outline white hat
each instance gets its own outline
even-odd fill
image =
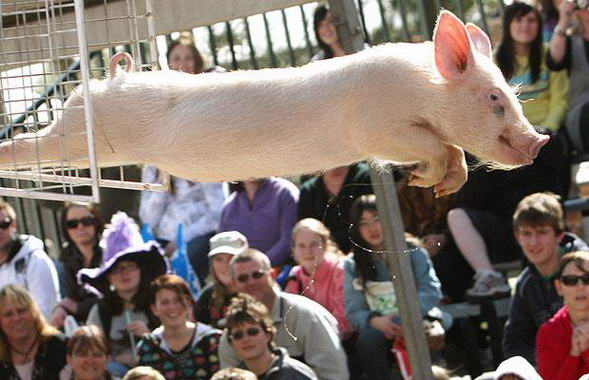
[[[244,235],[237,231],[228,231],[219,233],[214,236],[209,240],[210,244],[210,250],[208,257],[210,258],[218,254],[225,253],[225,254],[236,255],[244,251],[249,247],[247,239]]]
[[[504,361],[500,364],[495,372],[494,377],[495,380],[499,379],[505,375],[515,375],[519,377],[524,380],[543,380],[531,364],[524,358],[520,356],[514,356]]]

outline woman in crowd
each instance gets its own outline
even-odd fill
[[[317,379],[316,375],[312,369],[305,364],[290,357],[286,349],[275,346],[273,339],[276,329],[265,305],[246,294],[240,294],[232,299],[227,315],[227,327],[225,332],[231,345],[243,363],[242,367],[247,369],[256,374],[259,380],[306,380]]]
[[[398,307],[390,273],[383,259],[384,241],[384,232],[378,216],[376,197],[372,194],[360,196],[354,203],[351,210],[351,237],[354,243],[353,257],[349,257],[344,261],[345,274],[344,289],[346,316],[353,326],[359,330],[357,348],[362,366],[367,377],[371,379],[392,379],[392,363],[391,346],[393,341],[402,336]],[[413,246],[408,249],[417,289],[419,306],[423,316],[433,312],[441,297],[440,284],[427,253],[424,249]]]
[[[568,105],[567,101],[568,81],[565,73],[550,72],[545,63],[546,52],[542,42],[542,20],[538,10],[528,4],[521,2],[515,2],[505,8],[503,23],[503,37],[497,48],[495,55],[495,61],[505,77],[511,85],[520,87],[518,99],[524,103],[522,105],[525,117],[536,127],[542,127],[555,131],[559,129],[563,123],[567,110]]]
[[[60,372],[66,364],[66,347],[65,336],[47,323],[41,313],[38,306],[26,289],[18,285],[8,285],[0,289],[0,380],[58,380]]]
[[[589,94],[589,9],[575,9],[573,3],[569,1],[562,1],[559,8],[559,20],[554,33],[550,42],[550,49],[547,59],[547,66],[553,70],[568,70],[570,81],[569,101],[570,106],[566,121],[567,131],[576,150],[580,152],[589,152]],[[577,25],[571,29],[576,15]]]
[[[67,347],[67,359],[68,367],[62,371],[60,378],[63,380],[115,380],[106,369],[107,360],[110,353],[110,349],[109,344],[101,329],[93,325],[79,327],[68,340]]]
[[[250,246],[263,252],[269,257],[273,267],[280,266],[286,263],[290,256],[290,235],[297,218],[297,208],[299,197],[299,190],[294,184],[287,180],[276,177],[271,177],[263,179],[242,181],[236,184],[234,192],[227,199],[221,211],[220,231],[238,231],[246,237]]]
[[[165,380],[165,377],[158,371],[148,366],[139,366],[132,369],[124,376],[123,380]]]
[[[222,332],[207,325],[189,321],[189,315],[192,308],[192,297],[188,285],[181,277],[174,275],[164,275],[155,279],[151,285],[151,308],[155,316],[159,318],[162,325],[151,333],[144,336],[138,345],[139,365],[146,365],[156,369],[168,379],[209,379],[219,368],[218,351],[218,345]]]
[[[134,367],[137,363],[135,344],[143,334],[148,333],[160,324],[149,308],[149,285],[153,279],[167,272],[167,264],[157,243],[152,241],[144,243],[135,222],[123,212],[119,212],[113,216],[110,226],[105,231],[101,244],[104,252],[102,265],[98,268],[82,269],[78,274],[79,280],[104,297],[90,310],[87,324],[100,326],[111,341],[112,359],[108,365],[109,371],[116,376],[123,376],[129,368]]]
[[[336,28],[332,21],[331,14],[325,5],[319,5],[314,12],[314,20],[313,18],[315,36],[318,44],[321,50],[310,60],[313,61],[332,58],[347,55],[340,43]]]
[[[307,218],[298,222],[292,230],[292,247],[294,258],[297,264],[291,271],[285,290],[290,293],[303,295],[319,303],[332,313],[337,320],[341,338],[345,340],[351,336],[352,330],[345,316],[344,303],[343,281],[344,277],[343,264],[344,255],[330,239],[330,233],[326,226],[320,221],[312,218]]]
[[[63,298],[52,313],[51,324],[57,327],[62,327],[66,315],[73,315],[79,323],[86,321],[90,310],[97,300],[96,295],[80,286],[77,281],[77,272],[83,268],[94,268],[100,266],[102,259],[102,250],[98,244],[100,240],[104,226],[100,218],[96,205],[91,204],[67,202],[64,207],[61,220],[62,233],[65,239],[65,243],[60,255],[59,260],[63,269],[63,275],[60,279],[63,283],[64,292]]]
[[[559,266],[554,276],[554,283],[558,294],[563,297],[564,305],[552,318],[541,326],[536,337],[536,356],[539,373],[544,380],[574,380],[589,372],[589,252],[583,251],[578,251],[565,254],[560,260]]]
[[[211,250],[208,255],[210,263],[212,281],[202,291],[195,305],[194,314],[197,321],[211,326],[217,328],[223,328],[225,324],[224,316],[231,299],[236,292],[234,281],[230,272],[229,264],[233,256],[247,250],[248,246],[247,238],[237,231],[228,231],[217,234],[210,239]]]
[[[170,184],[171,192],[156,192],[146,191],[142,192],[139,214],[142,222],[149,225],[154,235],[164,248],[167,255],[171,256],[176,249],[177,229],[179,224],[183,225],[184,240],[187,244],[187,254],[191,264],[203,286],[208,273],[208,266],[207,253],[209,249],[209,240],[215,233],[219,227],[220,215],[224,199],[224,193],[222,183],[207,183],[195,182],[177,177],[173,177]],[[167,52],[167,58],[170,69],[195,74],[205,71],[204,62],[192,39],[184,37],[180,37],[169,45]],[[142,181],[150,183],[161,183],[160,172],[154,166],[143,166]]]

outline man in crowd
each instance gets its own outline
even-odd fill
[[[516,239],[530,264],[518,277],[516,285],[516,290],[511,302],[508,320],[505,327],[503,342],[503,352],[506,357],[521,356],[534,365],[535,361],[535,350],[536,334],[541,324],[551,318],[553,314],[561,308],[563,304],[562,298],[557,294],[553,282],[553,275],[557,268],[561,256],[568,252],[589,249],[585,243],[574,235],[564,231],[563,211],[558,196],[550,193],[534,193],[521,200],[515,211],[513,219],[513,228]]]
[[[338,335],[337,321],[327,310],[317,303],[305,297],[281,292],[270,275],[271,266],[268,257],[261,252],[254,249],[249,249],[237,255],[231,260],[230,269],[236,283],[237,291],[248,294],[265,305],[270,311],[271,317],[277,331],[274,340],[277,345],[286,349],[290,356],[307,364],[315,371],[319,379],[337,379],[345,380],[349,378],[345,354]],[[229,343],[225,333],[221,340],[219,351],[222,368],[237,366],[240,362],[239,358]]]
[[[16,215],[15,211],[9,203],[0,200],[0,287],[11,284],[18,284],[24,286],[29,292],[38,305],[45,318],[49,319],[52,310],[60,299],[59,284],[57,272],[53,263],[44,250],[44,245],[42,241],[34,236],[17,234]]]

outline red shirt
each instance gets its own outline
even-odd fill
[[[541,325],[536,338],[536,356],[538,369],[539,373],[544,380],[576,380],[584,374],[589,373],[589,350],[584,351],[580,356],[574,356],[570,355],[572,334],[573,330],[569,315],[567,306],[565,305],[548,321]]]

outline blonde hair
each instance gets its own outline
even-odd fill
[[[4,211],[7,215],[12,221],[16,221],[17,216],[15,211],[12,205],[4,200],[0,200],[0,210]]]
[[[153,380],[166,380],[164,376],[160,372],[149,366],[138,366],[128,371],[125,375],[122,380],[138,380],[145,376],[149,377]]]
[[[329,230],[325,225],[325,224],[318,220],[313,218],[305,218],[296,223],[292,230],[291,239],[291,247],[294,252],[296,237],[301,230],[306,229],[320,236],[322,241],[325,253],[333,255],[340,257],[344,257],[344,254],[333,241]]]
[[[34,325],[37,335],[44,341],[53,336],[59,334],[58,330],[48,324],[41,313],[37,304],[26,289],[20,285],[12,284],[3,287],[0,291],[0,305],[14,305],[27,308],[31,314],[34,322]],[[0,327],[0,361],[11,361],[10,346],[4,331]],[[2,306],[0,306],[0,313],[2,310]]]
[[[210,380],[257,380],[257,376],[251,371],[239,368],[227,368],[217,372],[212,376]]]

